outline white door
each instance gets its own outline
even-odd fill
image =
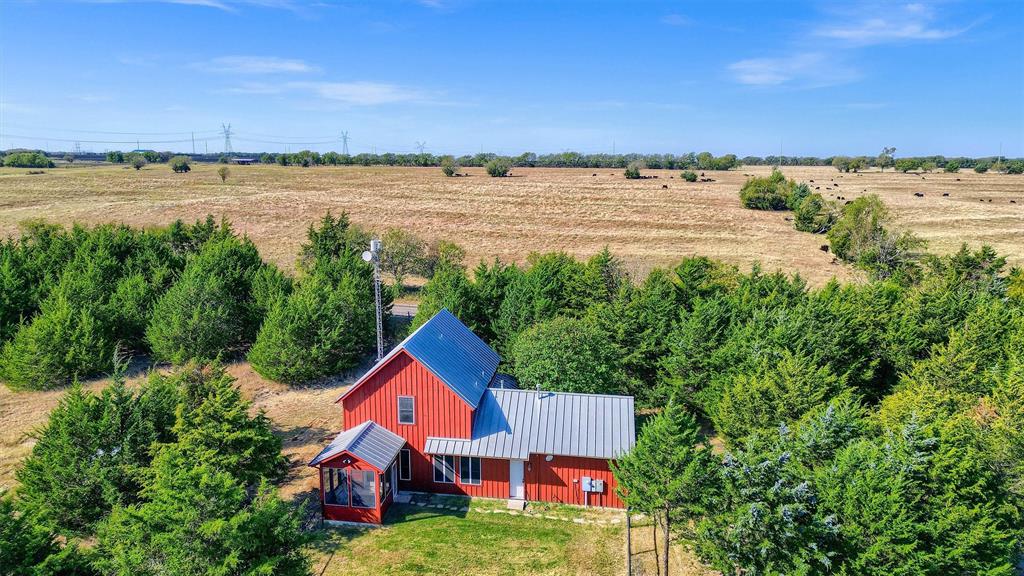
[[[524,461],[520,460],[510,460],[510,498],[515,499],[525,499],[524,474]]]

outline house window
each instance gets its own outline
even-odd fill
[[[460,480],[462,484],[477,485],[481,484],[481,462],[480,458],[474,457],[460,457]]]
[[[375,483],[376,473],[372,471],[353,470],[351,474],[351,506],[359,508],[375,508]]]
[[[415,423],[414,408],[414,398],[410,396],[399,396],[397,401],[398,403],[398,423],[411,425]]]
[[[408,481],[412,479],[411,453],[409,449],[403,449],[400,451],[399,464],[399,480]]]
[[[349,487],[348,474],[346,469],[334,468],[323,468],[323,474],[324,478],[325,504],[345,506],[349,506]]]
[[[455,456],[441,456],[433,455],[434,477],[434,482],[439,483],[455,483]]]

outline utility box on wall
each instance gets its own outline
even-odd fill
[[[582,491],[584,492],[597,493],[603,493],[604,489],[604,480],[600,479],[597,479],[587,476],[582,477],[580,482]]]

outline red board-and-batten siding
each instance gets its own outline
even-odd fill
[[[477,485],[463,484],[459,472],[458,458],[456,458],[456,484],[433,482],[433,466],[431,457],[422,452],[428,436],[448,438],[470,438],[473,414],[469,406],[426,368],[403,350],[342,399],[344,426],[355,426],[369,419],[406,439],[412,462],[412,481],[398,480],[399,490],[499,498],[510,498],[510,473],[508,460],[481,459],[481,483]],[[623,507],[615,492],[615,483],[607,461],[602,459],[562,456],[554,456],[551,462],[547,462],[543,454],[533,454],[524,466],[525,497],[534,500],[583,505],[585,500],[579,483],[584,476],[605,480],[605,490],[602,494],[591,493],[589,504],[593,506]],[[415,425],[399,424],[397,406],[399,396],[414,396]]]

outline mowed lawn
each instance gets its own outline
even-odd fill
[[[614,575],[624,573],[623,526],[584,525],[570,521],[474,511],[460,512],[396,504],[389,512],[384,527],[376,529],[342,528],[325,527],[322,541],[318,544],[314,573],[326,576],[348,576],[354,574],[508,575],[519,574],[561,575],[570,574]]]

